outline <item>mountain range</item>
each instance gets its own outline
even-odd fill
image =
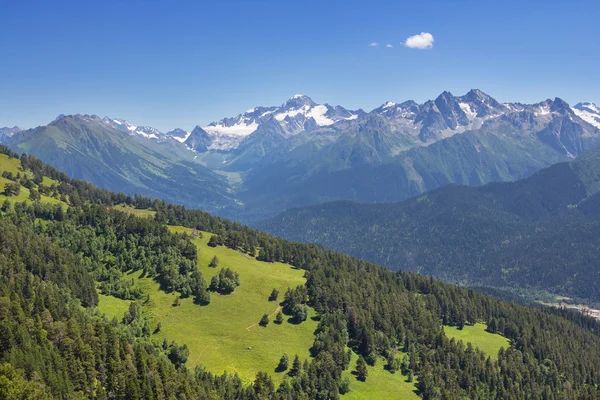
[[[178,128],[165,133],[151,127],[136,125],[122,119],[81,116],[62,116],[47,126],[23,131],[1,140],[12,149],[33,154],[76,177],[86,179],[103,187],[154,196],[161,195],[171,201],[202,208],[220,215],[248,222],[264,220],[290,208],[338,200],[350,200],[364,202],[400,201],[450,183],[478,186],[494,181],[510,181],[523,178],[551,164],[572,159],[597,145],[600,138],[600,111],[593,103],[580,103],[572,107],[559,98],[533,104],[501,103],[479,90],[472,90],[462,96],[454,96],[447,91],[422,104],[411,101],[397,103],[389,101],[369,112],[316,103],[307,96],[297,94],[279,106],[255,107],[237,116],[196,127],[190,132]]]
[[[274,234],[296,241],[315,242],[394,269],[415,271],[456,283],[504,288],[525,288],[600,302],[600,275],[598,267],[600,256],[600,148],[596,148],[569,162],[554,164],[523,180],[505,183],[493,183],[480,187],[449,185],[405,201],[396,203],[363,204],[351,202],[336,202],[289,210],[257,226]]]

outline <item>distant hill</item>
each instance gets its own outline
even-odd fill
[[[193,205],[212,210],[232,204],[226,189],[226,183],[223,178],[193,160],[194,155],[177,141],[163,141],[149,140],[139,134],[131,134],[115,127],[113,122],[109,123],[93,115],[72,115],[60,117],[48,125],[19,132],[5,141],[6,145],[17,151],[32,154],[62,170],[72,177],[90,181],[101,187],[108,189],[168,199],[182,204]]]
[[[270,220],[257,224],[259,228],[292,240],[318,243],[391,268],[414,271],[462,284],[542,289],[561,294],[600,301],[600,149],[595,149],[568,163],[560,163],[544,169],[529,178],[511,183],[493,183],[478,188],[455,185],[449,185],[406,201],[397,203],[363,204],[348,202],[335,202],[309,207],[289,210]]]

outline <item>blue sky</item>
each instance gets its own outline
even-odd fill
[[[59,114],[88,113],[129,119],[133,123],[150,125],[165,131],[179,126],[185,129],[237,114],[257,105],[278,105],[297,92],[308,95],[318,102],[371,110],[388,100],[401,101],[412,99],[421,103],[446,90],[458,95],[477,87],[501,101],[535,102],[558,96],[572,103],[589,100],[600,103],[600,50],[599,39],[600,4],[596,1],[384,1],[194,1],[18,1],[0,2],[0,125],[31,127],[47,123]],[[432,49],[421,50],[404,47],[405,38],[423,32],[431,33],[435,40]]]

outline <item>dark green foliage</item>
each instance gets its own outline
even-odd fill
[[[302,368],[300,360],[298,356],[299,355],[295,355],[293,363],[291,368],[288,374],[293,377],[297,376],[301,370]]]
[[[299,323],[300,323],[306,320],[308,316],[308,307],[304,305],[300,304],[295,304],[291,310],[291,314],[293,317],[294,322]]]
[[[283,354],[283,356],[281,357],[277,367],[276,370],[278,372],[286,371],[288,369],[289,365],[289,358],[287,354]]]
[[[10,200],[6,199],[3,203],[1,209],[0,209],[2,212],[6,212],[10,210],[11,206],[11,204]]]
[[[218,261],[219,263],[217,256],[214,256],[209,264],[209,268],[210,267],[214,268],[218,266]]]
[[[275,318],[274,323],[279,324],[283,323],[283,313],[280,311],[278,311]]]
[[[173,343],[170,348],[168,356],[172,363],[176,366],[180,366],[186,363],[189,356],[189,351],[186,345],[179,346]]]
[[[341,382],[339,386],[339,393],[341,394],[345,394],[349,392],[350,392],[350,384],[351,386],[350,378],[348,377],[344,377]]]
[[[211,278],[210,290],[224,294],[229,294],[233,292],[236,287],[240,285],[239,274],[227,268],[219,270],[219,274],[215,275]]]
[[[279,295],[279,291],[275,288],[274,288],[271,293],[268,300],[271,301],[277,301]]]
[[[359,356],[356,363],[356,367],[355,370],[357,379],[361,381],[365,381],[368,376],[367,364],[362,356]]]
[[[394,373],[400,369],[401,362],[398,358],[393,355],[395,354],[391,354],[389,357],[388,355],[386,369],[392,373]]]
[[[6,183],[4,187],[4,195],[9,196],[18,196],[20,193],[21,187],[20,183]]]
[[[208,246],[213,247],[215,247],[222,244],[217,235],[212,235],[214,236],[211,236],[208,242]]]
[[[268,325],[269,321],[269,317],[268,314],[265,313],[261,318],[259,325],[264,327]]]
[[[37,190],[32,188],[30,191],[29,199],[33,201],[39,201],[41,198],[40,192]]]

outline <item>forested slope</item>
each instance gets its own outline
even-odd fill
[[[598,210],[600,183],[600,150],[595,149],[572,162],[556,164],[526,179],[511,183],[496,183],[477,188],[451,185],[400,203],[366,204],[339,202],[291,210],[257,226],[274,234],[294,240],[319,243],[390,268],[415,271],[456,283],[502,287],[534,288],[595,301],[600,300],[598,264],[600,244],[600,222]]]
[[[420,395],[427,399],[489,398],[502,399],[594,399],[599,397],[600,327],[594,320],[568,311],[522,307],[412,273],[393,272],[361,260],[312,245],[292,243],[210,215],[160,201],[109,192],[69,178],[32,157],[21,157],[24,175],[50,177],[57,182],[52,190],[63,203],[54,205],[38,201],[5,204],[0,221],[0,361],[0,398],[195,399],[336,399],[346,388],[341,372],[351,367],[349,347],[371,364],[381,355],[391,360],[398,351],[408,354],[401,373],[414,377]],[[197,307],[211,307],[208,286],[197,265],[197,251],[189,235],[170,232],[165,223],[216,233],[212,246],[226,246],[266,262],[280,261],[305,271],[306,287],[285,299],[287,308],[306,303],[316,310],[319,320],[311,351],[313,357],[276,387],[268,371],[259,372],[253,385],[244,385],[236,375],[215,376],[198,367],[193,373],[185,367],[188,352],[185,343],[160,343],[153,340],[152,328],[139,308],[145,297],[131,286],[124,274],[133,269],[159,282],[163,290],[194,298]],[[504,335],[512,343],[494,358],[446,337],[442,325],[462,326],[479,322],[487,323],[489,330]],[[135,300],[121,321],[104,319],[93,306],[97,303],[96,284],[103,293]],[[121,203],[156,212],[154,219],[137,217],[112,209]],[[2,151],[12,157],[18,156],[3,147]]]

